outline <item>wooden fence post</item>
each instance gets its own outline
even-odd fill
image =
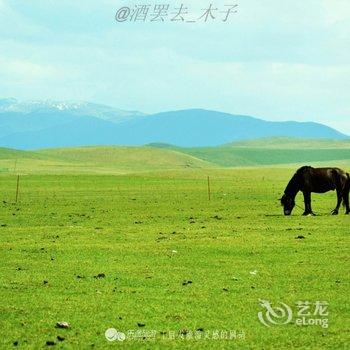
[[[17,175],[17,179],[16,194],[16,198],[15,203],[16,203],[18,202],[19,188],[20,175]]]
[[[210,178],[208,175],[207,179],[208,185],[208,199],[210,202],[211,198],[211,191],[210,182]]]

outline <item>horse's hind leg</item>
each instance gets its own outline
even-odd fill
[[[340,189],[338,189],[336,190],[337,196],[337,203],[336,208],[332,211],[332,215],[338,215],[339,210],[342,200],[342,193]]]
[[[349,198],[349,192],[347,191],[345,191],[343,195],[343,202],[345,206],[346,210],[346,214],[350,214]]]
[[[350,186],[350,176],[348,173],[346,174],[347,178],[343,191],[343,201],[344,205],[346,208],[346,214],[350,214],[349,198]]]

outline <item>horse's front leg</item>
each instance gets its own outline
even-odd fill
[[[311,215],[316,215],[312,212],[311,203],[311,192],[307,191],[303,191],[304,201],[305,206],[305,210],[303,214],[304,216]]]
[[[342,200],[342,193],[340,189],[338,189],[336,190],[337,196],[337,203],[336,208],[332,211],[332,215],[338,215],[339,210]]]

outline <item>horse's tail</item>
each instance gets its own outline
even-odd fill
[[[343,199],[343,204],[345,207],[348,202],[349,204],[349,200],[350,184],[350,177],[349,173],[346,173],[347,178],[344,187],[343,191],[343,195],[344,201]]]

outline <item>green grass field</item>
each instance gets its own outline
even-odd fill
[[[347,349],[350,340],[348,319],[349,309],[349,216],[341,215],[336,217],[328,215],[335,203],[334,193],[314,196],[315,217],[301,217],[301,210],[297,207],[292,217],[283,217],[278,199],[294,169],[285,168],[253,168],[248,169],[163,171],[130,175],[30,175],[21,177],[19,202],[14,204],[16,177],[10,174],[1,175],[0,235],[1,245],[1,349],[14,348],[36,349],[46,347],[47,340],[55,342],[56,348],[69,349],[107,348],[158,349],[178,348],[205,349]],[[259,299],[289,304],[295,314],[297,301],[327,301],[329,305],[329,329],[318,326],[298,326],[293,323],[268,327],[260,323],[257,314],[262,310]],[[128,338],[123,342],[107,342],[104,333],[110,327],[126,334]],[[212,199],[208,201],[206,175],[211,177]],[[61,321],[69,322],[70,329],[56,329],[55,324]],[[236,338],[229,340],[226,331],[237,331]],[[224,339],[216,340],[218,332]]]
[[[92,147],[34,151],[28,152],[0,149],[0,247],[1,251],[0,296],[0,349],[37,349],[50,347],[47,343],[61,349],[107,349],[113,347],[136,349],[347,349],[350,340],[349,315],[349,215],[330,216],[330,211],[335,207],[335,194],[314,195],[313,207],[317,217],[301,217],[302,211],[298,206],[291,217],[284,217],[278,199],[299,163],[290,166],[292,150],[275,148],[276,140],[269,140],[263,148],[255,143],[224,148],[195,150],[173,149],[162,145],[150,147]],[[338,165],[349,169],[350,164],[345,145],[328,142],[328,153],[318,153],[314,141],[311,153],[306,140],[300,149],[309,152],[308,164]],[[297,325],[298,301],[319,302],[328,302],[328,329],[317,325]],[[266,299],[276,308],[281,301],[290,307],[293,314],[291,322],[267,327],[259,321],[258,313],[265,311],[259,303]],[[113,327],[127,336],[124,342],[108,342],[104,331]],[[234,155],[240,154],[241,162],[235,163],[236,168],[225,168]],[[69,322],[70,329],[59,329],[54,326],[61,321]],[[15,204],[17,174],[20,174],[19,199]],[[210,176],[212,200],[208,201],[207,176]],[[302,207],[302,199],[299,195],[296,203]],[[272,319],[281,323],[286,318]]]

